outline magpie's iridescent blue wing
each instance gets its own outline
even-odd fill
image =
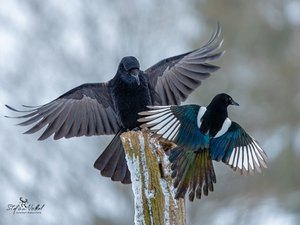
[[[143,123],[142,128],[146,127],[160,136],[173,142],[187,149],[195,151],[201,149],[207,148],[209,143],[209,137],[201,133],[197,123],[199,110],[200,111],[200,105],[186,105],[182,106],[149,106],[149,111],[138,113],[144,117],[138,120]]]
[[[239,170],[243,174],[253,174],[255,171],[260,172],[262,167],[267,168],[266,159],[267,158],[266,154],[255,139],[248,134],[246,132],[240,125],[228,119],[228,123],[230,123],[228,130],[222,134],[217,135],[211,139],[210,146],[210,155],[211,159],[218,161],[222,160],[226,164],[235,170]]]
[[[212,161],[209,157],[209,136],[201,133],[199,127],[201,123],[200,120],[207,108],[196,105],[185,105],[183,106],[155,106],[147,107],[151,110],[145,112],[141,112],[140,115],[145,116],[138,121],[145,123],[141,126],[148,128],[162,137],[172,141],[178,145],[176,148],[172,149],[169,159],[172,164],[172,178],[175,178],[174,183],[176,190],[175,199],[183,198],[188,190],[190,201],[193,201],[195,197],[201,198],[202,194],[208,195],[209,191],[213,192],[213,183],[216,183],[216,179]]]

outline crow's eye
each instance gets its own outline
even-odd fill
[[[130,75],[137,76],[139,72],[139,70],[135,68],[134,69],[130,69],[129,72]]]

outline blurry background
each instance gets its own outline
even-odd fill
[[[55,141],[51,139],[41,142],[36,141],[38,135],[22,135],[26,128],[14,126],[17,121],[5,118],[4,115],[15,115],[3,105],[18,107],[22,105],[40,105],[48,102],[81,83],[108,81],[115,73],[120,59],[126,55],[134,55],[139,59],[143,70],[163,58],[186,52],[201,46],[206,42],[216,26],[216,22],[220,21],[225,41],[223,47],[226,53],[216,64],[223,68],[215,73],[189,98],[188,102],[206,105],[216,93],[228,92],[242,106],[230,108],[230,117],[239,123],[257,139],[268,154],[269,168],[260,175],[249,177],[241,176],[220,163],[215,163],[217,182],[214,193],[192,203],[187,202],[187,214],[188,224],[211,224],[215,225],[246,224],[281,224],[296,225],[300,220],[300,87],[300,2],[296,0],[249,1],[243,0],[218,0],[162,1],[156,0],[126,1],[82,0],[68,1],[50,0],[46,1],[32,0],[23,1],[13,0],[0,0],[0,156],[0,224],[63,224],[86,224],[90,225],[133,224],[133,198],[130,185],[121,185],[101,176],[93,167],[94,162],[112,137],[84,137]],[[46,204],[41,215],[14,215],[6,210],[8,204],[18,204],[20,195],[33,203]]]

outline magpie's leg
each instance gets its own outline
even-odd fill
[[[140,131],[142,129],[140,127],[136,127],[131,130],[133,131]]]

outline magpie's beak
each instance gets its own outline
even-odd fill
[[[130,75],[135,78],[138,85],[140,85],[139,74],[139,69],[134,69],[130,70]]]
[[[230,104],[233,105],[239,106],[239,104],[232,99],[231,100]]]

